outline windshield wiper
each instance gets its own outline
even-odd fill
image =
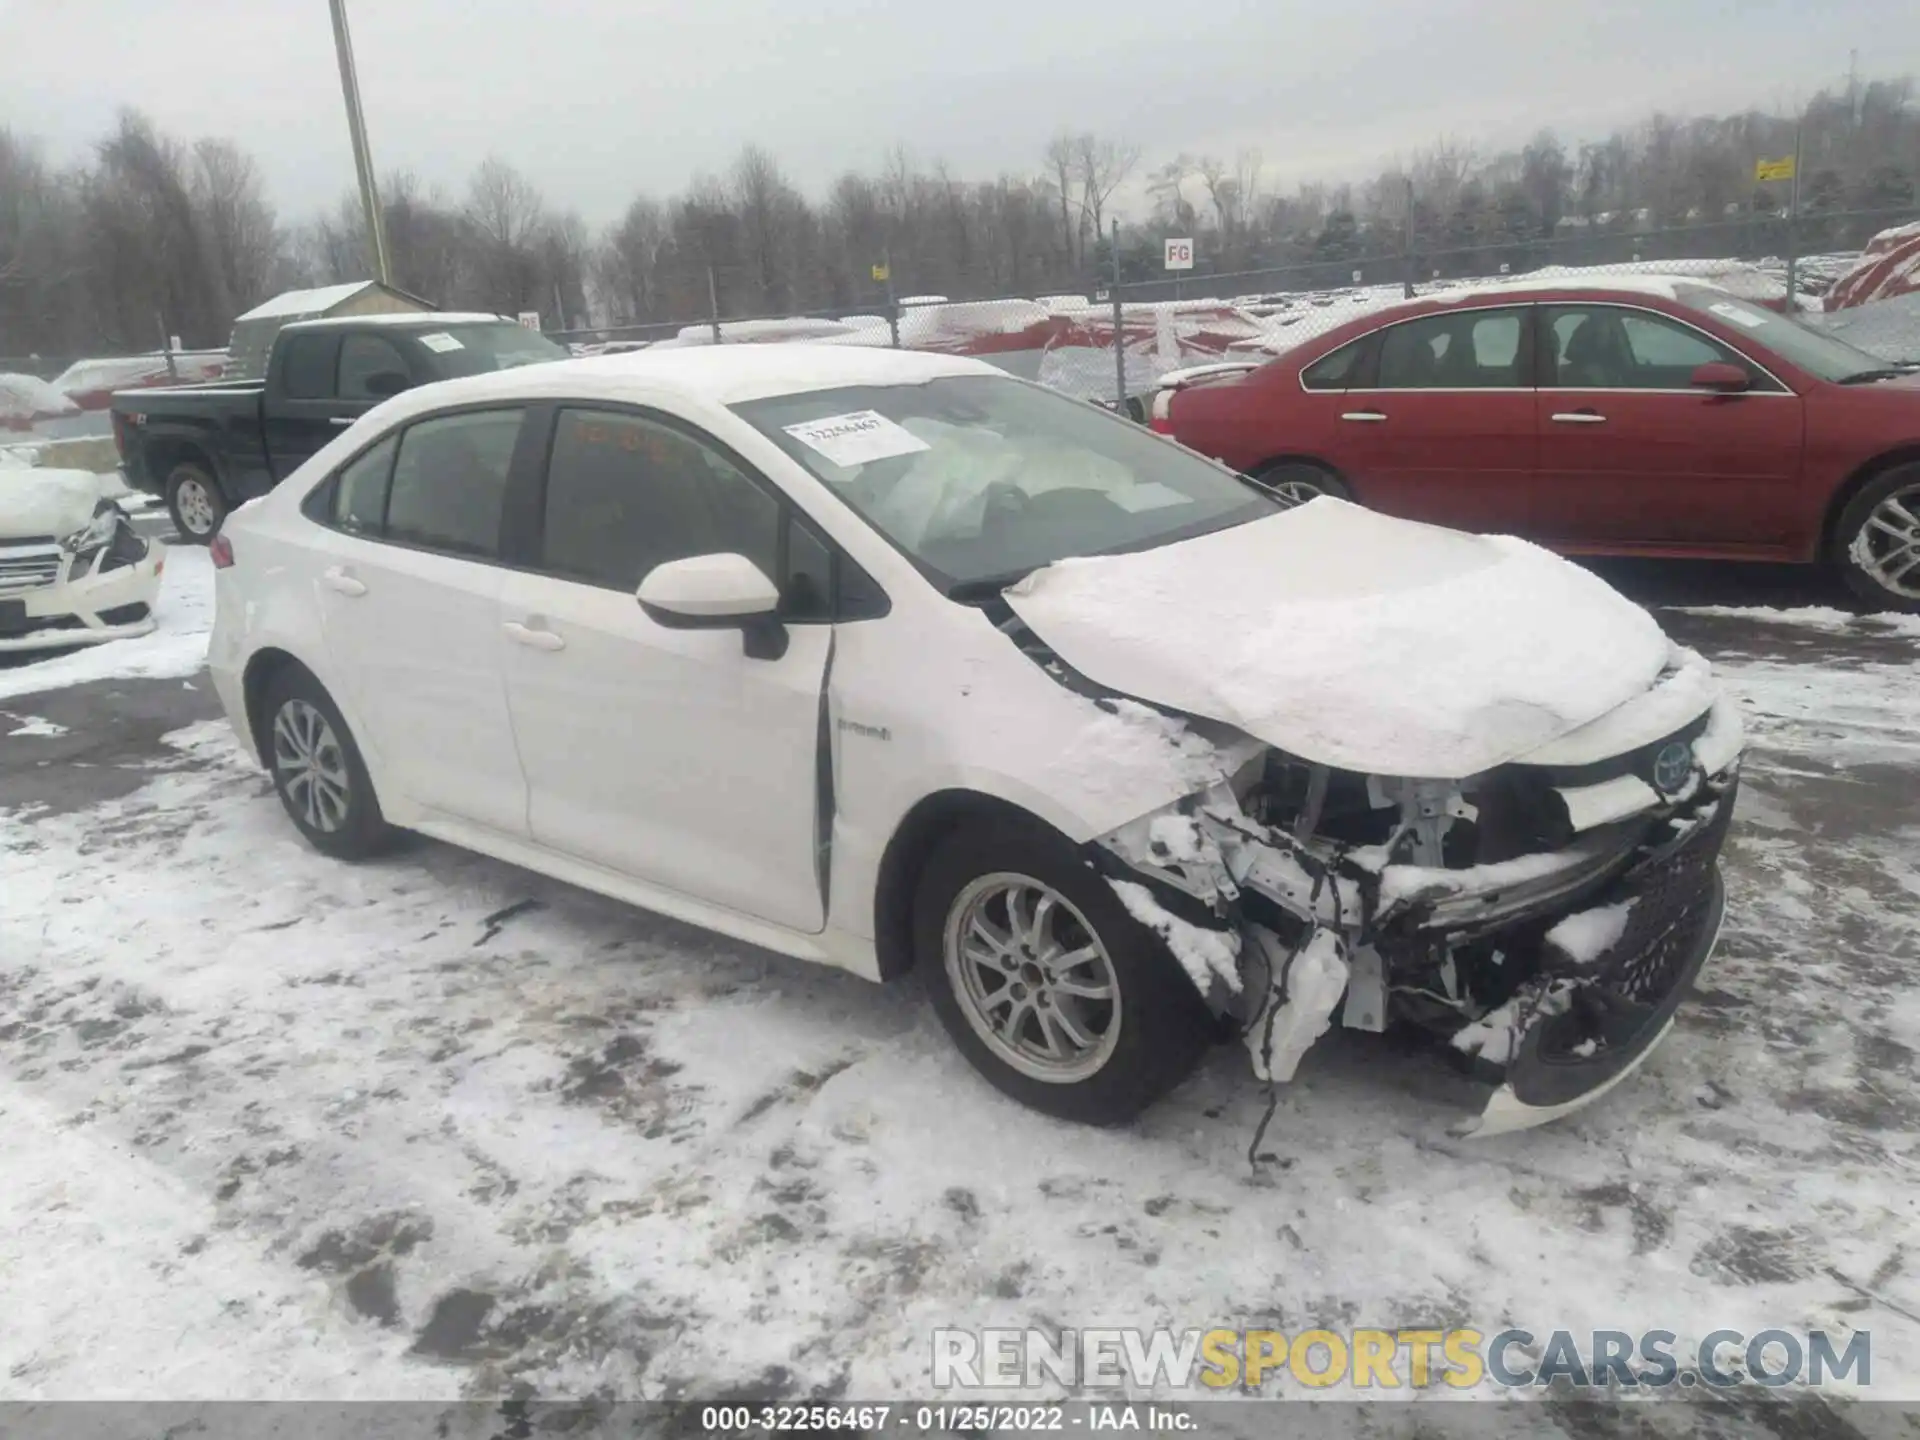
[[[960,582],[947,589],[947,597],[956,602],[966,604],[990,600],[999,596],[1008,587],[1019,582],[1032,572],[1032,566],[997,575]]]
[[[1850,385],[1904,377],[1920,370],[1920,366],[1909,364],[1897,364],[1890,366],[1865,370],[1844,376],[1838,383]]]

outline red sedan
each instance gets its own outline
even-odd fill
[[[1291,500],[1336,494],[1389,513],[1464,529],[1521,534],[1562,552],[1835,563],[1859,596],[1884,607],[1920,612],[1920,376],[1703,282],[1640,276],[1601,287],[1529,282],[1421,299],[1353,320],[1263,365],[1169,377],[1152,401],[1153,427],[1268,484]]]

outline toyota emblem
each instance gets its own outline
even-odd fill
[[[1680,791],[1691,777],[1693,769],[1691,748],[1685,741],[1672,741],[1662,747],[1653,760],[1652,775],[1654,786],[1665,795],[1673,795]]]

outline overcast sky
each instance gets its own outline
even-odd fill
[[[1447,135],[1494,150],[1550,124],[1571,140],[1654,110],[1721,111],[1757,104],[1783,110],[1844,77],[1855,46],[1864,77],[1920,72],[1920,14],[1909,0],[1037,0],[348,0],[372,146],[380,170],[408,168],[453,194],[489,151],[524,169],[553,201],[603,223],[640,190],[664,196],[702,170],[719,170],[748,141],[770,148],[801,187],[816,195],[841,170],[874,168],[895,143],[968,179],[1036,169],[1047,138],[1065,126],[1133,140],[1154,158],[1259,147],[1272,184],[1370,174],[1381,162]],[[255,153],[284,216],[300,219],[333,202],[353,180],[326,0],[0,0],[0,124],[40,136],[55,159],[80,157],[122,106],[138,107],[176,136],[230,135]]]

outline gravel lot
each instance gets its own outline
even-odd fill
[[[1729,917],[1719,951],[1664,1049],[1606,1102],[1554,1127],[1479,1143],[1446,1137],[1459,1095],[1430,1058],[1359,1033],[1329,1035],[1282,1098],[1260,1168],[1245,1157],[1264,1099],[1232,1047],[1132,1130],[1096,1133],[1057,1125],[1005,1102],[964,1067],[911,982],[887,990],[744,947],[428,841],[356,868],[311,853],[235,748],[177,627],[150,652],[0,669],[0,1295],[0,1399],[257,1397],[782,1396],[924,1394],[936,1325],[1521,1326],[1532,1329],[1870,1328],[1876,1397],[1920,1399],[1919,1183],[1920,924],[1920,623],[1849,619],[1818,586],[1779,573],[1622,566],[1607,573],[1644,601],[1723,607],[1661,616],[1676,636],[1712,655],[1746,705],[1753,749],[1727,860]],[[198,554],[170,567],[165,605],[190,612],[207,577]]]

